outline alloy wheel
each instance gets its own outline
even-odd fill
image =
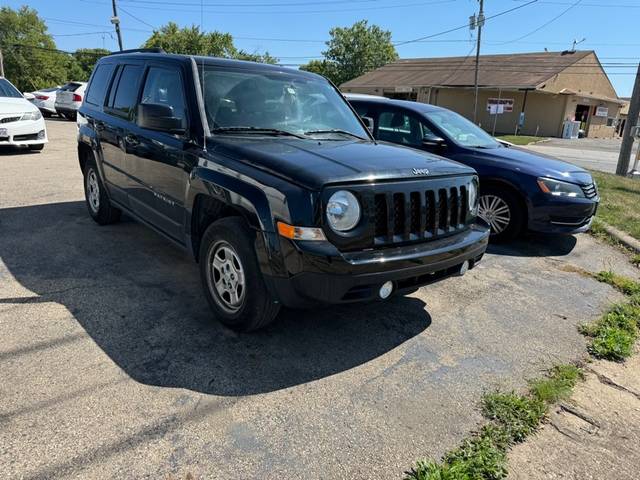
[[[208,258],[209,273],[208,278],[209,288],[214,298],[221,308],[230,313],[235,313],[241,308],[245,298],[246,282],[243,266],[237,254],[232,246],[224,240],[216,243],[210,251]]]
[[[478,210],[478,215],[490,225],[492,235],[496,235],[505,231],[508,227],[511,221],[511,211],[508,204],[500,196],[490,195],[481,195],[479,199]]]
[[[99,210],[100,206],[100,192],[99,185],[97,177],[95,170],[90,169],[87,175],[87,197],[90,207],[92,211],[97,214]]]

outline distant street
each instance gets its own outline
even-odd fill
[[[585,168],[611,173],[615,173],[621,143],[621,139],[598,139],[588,138],[572,140],[553,138],[548,141],[525,147],[526,148],[536,152],[556,157],[575,164]],[[637,149],[637,143],[634,147],[634,156]],[[635,157],[632,157],[631,166]]]

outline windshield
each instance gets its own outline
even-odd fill
[[[440,129],[453,141],[461,146],[483,148],[499,148],[500,144],[490,135],[480,128],[462,116],[454,112],[446,110],[438,110],[440,111],[426,112],[425,115],[432,123]]]
[[[221,132],[244,131],[256,133],[263,133],[268,130],[307,136],[316,139],[320,137],[335,140],[353,139],[359,137],[367,140],[370,138],[354,113],[329,82],[319,78],[309,78],[285,72],[238,70],[222,69],[205,65],[201,80],[207,121],[212,132]]]
[[[0,78],[0,97],[21,98],[24,96],[8,81],[6,79]]]

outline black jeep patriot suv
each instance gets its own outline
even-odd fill
[[[113,54],[98,61],[78,116],[78,152],[89,213],[101,225],[116,222],[124,211],[191,252],[199,264],[205,294],[218,320],[233,328],[252,331],[272,321],[282,305],[292,307],[384,299],[395,293],[406,293],[452,274],[463,273],[479,261],[487,246],[488,228],[476,223],[478,180],[473,169],[434,155],[376,142],[349,104],[329,81],[315,74],[248,62],[141,51]]]

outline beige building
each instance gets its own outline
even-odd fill
[[[515,133],[518,128],[520,134],[561,137],[565,120],[577,120],[587,136],[601,138],[614,136],[622,104],[594,51],[565,51],[481,56],[479,63],[479,80],[478,123],[487,131],[498,133]],[[473,119],[475,56],[398,60],[345,83],[340,87],[344,92],[365,93],[428,103],[451,109],[469,118]]]

